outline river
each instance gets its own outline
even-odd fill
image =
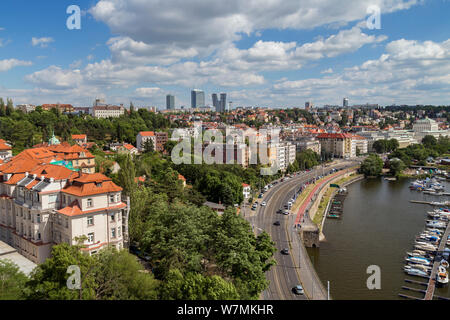
[[[375,300],[383,300],[402,299],[397,294],[402,293],[423,298],[423,294],[402,290],[402,286],[424,289],[421,285],[410,285],[403,280],[407,278],[426,282],[426,279],[408,276],[403,272],[404,260],[407,251],[412,251],[415,237],[425,228],[426,214],[433,207],[426,205],[409,203],[409,200],[420,200],[433,201],[450,200],[450,198],[425,195],[420,192],[409,190],[408,186],[411,180],[387,181],[380,178],[363,180],[348,186],[348,195],[344,202],[344,212],[341,220],[326,219],[324,230],[326,241],[321,243],[320,248],[314,249],[307,249],[312,261],[325,287],[330,280],[330,292],[333,299],[340,300]],[[381,290],[368,290],[366,283],[368,278],[367,267],[375,264],[381,268]],[[450,291],[448,287],[436,289],[436,295],[450,297]],[[444,182],[448,193],[450,184]]]

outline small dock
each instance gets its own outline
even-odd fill
[[[434,206],[444,207],[449,205],[450,203],[446,202],[445,203],[441,203],[426,201],[414,200],[410,200],[410,203],[420,204],[424,204]]]
[[[433,265],[433,268],[430,277],[424,300],[431,300],[433,299],[436,283],[436,277],[440,263],[440,261],[435,261]],[[442,236],[440,244],[438,250],[439,252],[443,252],[446,246],[447,239],[450,234],[450,223],[448,223],[444,235]]]

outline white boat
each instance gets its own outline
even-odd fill
[[[447,260],[443,259],[442,261],[441,259],[440,265],[445,268],[447,269],[449,268],[449,264]]]
[[[429,274],[427,272],[420,270],[412,268],[404,268],[404,270],[408,275],[417,276],[428,278],[429,276]]]
[[[425,258],[421,257],[414,256],[412,257],[407,257],[406,260],[407,261],[415,264],[430,265],[433,263],[429,260]]]
[[[423,271],[429,273],[427,272],[431,272],[432,268],[431,266],[427,266],[418,264],[416,265],[406,265],[405,267],[412,269],[415,269]]]
[[[448,284],[449,281],[448,274],[447,270],[444,267],[440,266],[439,267],[437,275],[437,281],[440,285],[444,285]]]

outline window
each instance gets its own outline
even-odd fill
[[[92,207],[93,205],[93,201],[90,197],[88,200],[87,198],[87,207]]]
[[[111,228],[111,237],[114,238],[116,237],[116,228]]]
[[[115,220],[115,214],[113,214],[109,217],[111,217],[111,222],[114,222]]]
[[[37,235],[39,241],[40,239],[41,241],[41,233],[38,233],[38,237]]]
[[[92,216],[88,217],[87,218],[87,225],[90,226],[94,225],[94,217]]]
[[[68,228],[69,224],[68,222],[68,218],[65,218],[65,227]]]
[[[40,214],[37,214],[37,223],[40,223],[41,221],[41,219]]]
[[[90,233],[86,236],[88,237],[88,241],[89,243],[93,243],[94,241],[94,233]]]
[[[119,226],[117,230],[118,230],[118,235],[120,238],[121,234],[121,227]]]
[[[110,203],[114,203],[115,202],[115,198],[114,195],[110,195],[109,198]]]
[[[116,196],[116,202],[120,202],[121,200],[121,196],[122,195],[118,194]]]

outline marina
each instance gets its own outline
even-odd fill
[[[438,201],[442,202],[450,200],[445,195],[439,198],[408,189],[411,180],[405,179],[390,181],[381,179],[366,179],[347,186],[348,192],[342,207],[346,219],[327,219],[324,226],[326,241],[322,243],[319,249],[307,249],[313,263],[323,283],[330,281],[331,293],[334,299],[362,299],[366,300],[387,299],[394,300],[407,298],[423,300],[425,294],[419,291],[411,290],[405,291],[400,288],[405,287],[427,291],[436,251],[435,234],[442,238],[446,229],[430,227],[425,235],[427,220],[434,221],[430,214],[442,208],[409,202],[410,200],[427,202]],[[366,286],[367,277],[366,268],[371,265],[378,265],[381,270],[381,290],[369,290]],[[450,295],[449,286],[435,287],[434,299],[448,299]],[[433,263],[426,265],[405,261],[407,256],[421,256]],[[404,268],[408,265],[423,272],[417,272],[423,276],[406,274]],[[446,187],[450,186],[448,182],[439,182]],[[443,209],[440,214],[447,215]],[[353,258],[357,256],[358,262]]]

